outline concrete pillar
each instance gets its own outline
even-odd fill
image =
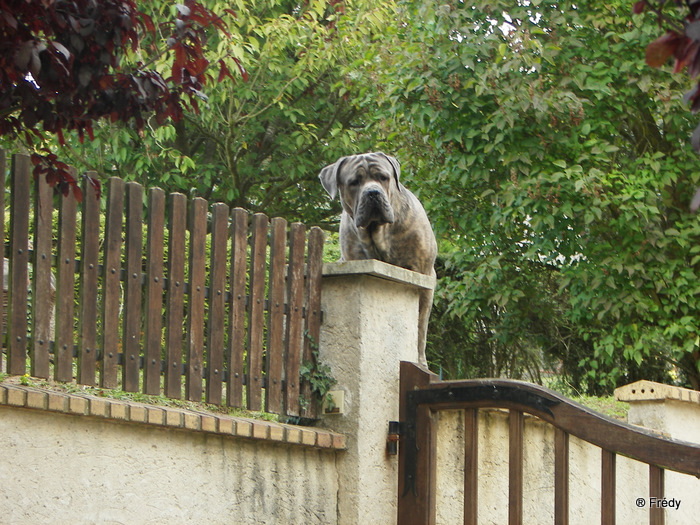
[[[396,505],[398,485],[398,457],[386,455],[386,440],[389,421],[398,420],[400,361],[418,362],[418,304],[420,291],[435,285],[434,278],[373,260],[325,264],[323,274],[322,307],[324,314],[319,348],[321,361],[330,367],[337,384],[334,389],[342,394],[338,414],[324,415],[322,424],[325,428],[344,433],[347,441],[347,451],[338,455],[339,488],[338,525],[389,525],[396,522]]]
[[[629,403],[628,423],[641,426],[658,431],[677,440],[700,443],[700,391],[694,390],[643,380],[615,389],[615,396],[617,400]]]
[[[628,423],[657,431],[666,437],[685,442],[700,443],[700,391],[693,390],[649,381],[644,380],[626,385],[615,390],[615,399],[629,403]],[[666,525],[698,523],[698,496],[700,492],[700,479],[691,476],[666,471],[664,478],[664,497],[672,506],[665,510],[665,521]]]

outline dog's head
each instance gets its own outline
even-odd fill
[[[358,228],[366,228],[373,224],[378,225],[394,223],[394,212],[392,206],[392,195],[402,190],[399,183],[400,165],[396,159],[381,152],[342,157],[334,163],[322,169],[319,175],[322,184],[333,200],[338,193],[343,207]]]

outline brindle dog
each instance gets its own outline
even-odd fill
[[[437,243],[425,210],[417,198],[400,183],[400,165],[395,158],[379,152],[344,157],[323,169],[319,176],[322,184],[332,199],[339,194],[343,210],[340,225],[341,260],[376,259],[420,273],[435,276],[434,265],[437,252]],[[426,335],[433,298],[433,290],[422,290],[419,302],[419,337],[418,346],[420,363],[426,367],[425,351]]]

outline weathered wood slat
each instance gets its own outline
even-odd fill
[[[523,445],[524,417],[522,412],[512,409],[509,413],[509,525],[522,525],[523,499]]]
[[[655,505],[654,502],[663,500],[665,493],[665,480],[664,469],[652,464],[649,467],[649,521],[650,525],[664,525],[665,521],[665,509],[659,505]]]
[[[267,412],[278,413],[282,411],[283,392],[282,388],[284,348],[284,306],[285,284],[287,220],[279,218],[273,218],[271,222],[270,253],[268,304],[268,339],[266,363],[266,372],[267,384],[265,400],[266,404],[265,408]]]
[[[165,196],[164,191],[158,188],[151,188],[148,193],[147,263],[146,272],[146,305],[144,335],[144,355],[143,388],[144,393],[157,396],[160,392],[161,362],[161,352],[163,337],[163,298],[164,260]]]
[[[601,521],[602,525],[615,525],[616,517],[616,454],[601,448]]]
[[[188,315],[187,319],[188,335],[186,365],[186,399],[193,401],[202,401],[202,380],[205,315],[206,255],[207,215],[208,204],[204,199],[196,198],[190,202],[189,231],[190,229],[189,268]]]
[[[54,308],[55,294],[55,282],[52,286],[52,235],[53,227],[52,222],[53,200],[54,191],[46,181],[45,177],[37,177],[34,182],[35,191],[34,214],[34,254],[33,258],[34,272],[32,283],[32,310],[31,359],[30,372],[33,377],[50,378],[50,344],[54,336],[51,325],[51,319]]]
[[[286,414],[292,416],[300,416],[300,363],[302,355],[302,329],[304,274],[305,226],[300,223],[292,223],[290,230],[288,278],[287,276],[287,296],[288,308],[286,334],[286,394],[285,398]]]
[[[29,209],[31,180],[30,161],[26,155],[14,155],[12,164],[11,177],[11,207],[13,211],[10,220],[10,271],[8,283],[8,324],[9,332],[7,364],[9,373],[15,375],[23,375],[26,371],[27,343],[26,339],[28,326],[27,320],[29,275],[28,270],[29,259],[28,255]]]
[[[320,228],[314,226],[309,233],[307,252],[306,289],[306,310],[304,336],[303,361],[311,363],[314,367],[318,365],[316,360],[320,336],[321,316],[321,292],[323,260],[324,234]],[[308,400],[307,407],[301,411],[303,417],[313,419],[317,418],[319,406],[317,401],[324,401],[316,399],[315,395],[308,380],[301,383],[301,398]]]
[[[112,176],[108,181],[107,188],[107,195],[103,265],[102,314],[102,372],[100,378],[100,385],[104,388],[116,388],[118,384],[118,359],[120,335],[120,322],[121,292],[120,275],[122,264],[122,226],[124,203],[125,184],[123,180]]]
[[[123,344],[122,387],[125,392],[139,392],[141,345],[141,322],[142,306],[141,297],[143,214],[143,188],[139,183],[129,182],[126,186],[125,260],[123,334]]]
[[[5,280],[5,266],[4,261],[0,268],[0,281],[3,285],[4,300],[0,301],[0,334],[6,334],[6,300],[9,294],[8,289],[4,286]],[[5,210],[5,199],[6,161],[6,154],[5,150],[0,149],[0,209]],[[5,246],[7,241],[5,238],[5,213],[0,213],[0,231],[3,241],[3,246]],[[3,369],[2,359],[0,359],[0,373]]]
[[[77,381],[82,384],[91,385],[96,385],[97,334],[98,308],[98,284],[100,221],[99,215],[100,205],[96,190],[86,177],[83,187],[83,193],[81,227],[82,237],[80,263],[79,337],[78,346],[78,374]],[[95,177],[96,173],[88,173],[87,177]]]
[[[478,430],[479,426],[478,421],[478,409],[472,408],[464,410],[465,426],[465,448],[464,471],[464,521],[465,525],[477,525],[478,521]]]
[[[415,428],[400,435],[399,442],[398,522],[402,525],[434,525],[436,520],[436,463],[437,427],[433,413],[429,406],[419,406],[416,412]],[[412,363],[400,362],[400,400],[406,400],[409,393],[429,386],[434,376]],[[405,422],[409,421],[407,403],[401,402],[399,406],[399,420]],[[409,444],[408,436],[413,431],[415,440]],[[415,459],[415,464],[411,464],[410,458]],[[465,436],[472,433],[465,430]],[[417,477],[414,473],[421,473]],[[416,450],[421,453],[416,455]]]
[[[568,525],[569,521],[569,435],[561,429],[555,427],[555,525]]]
[[[263,363],[264,306],[267,236],[269,218],[263,214],[258,213],[253,216],[251,247],[250,288],[250,295],[248,319],[247,404],[248,409],[258,411],[262,409]]]
[[[246,294],[248,213],[244,209],[236,208],[231,215],[231,249],[230,292],[229,321],[228,363],[229,371],[227,389],[227,405],[237,407],[243,407],[243,391],[245,336]]]
[[[211,242],[210,256],[209,301],[209,310],[207,344],[207,362],[206,395],[207,402],[218,405],[222,403],[222,393],[224,365],[225,300],[229,209],[227,205],[220,203],[212,205]]]
[[[168,213],[168,229],[169,233],[168,248],[168,283],[166,297],[166,316],[165,351],[164,390],[167,397],[178,399],[182,397],[182,376],[181,372],[183,353],[184,294],[187,215],[187,199],[183,194],[174,193],[169,196]]]
[[[75,278],[77,219],[77,201],[72,191],[61,197],[59,207],[59,232],[57,256],[56,318],[55,343],[55,355],[54,378],[58,381],[71,381],[73,377],[73,358],[75,311]],[[71,169],[73,177],[76,172]]]

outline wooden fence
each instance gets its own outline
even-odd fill
[[[9,206],[9,238],[4,241],[9,268],[3,344],[9,374],[32,376],[114,389],[220,404],[293,416],[315,417],[316,404],[310,384],[299,374],[302,363],[315,363],[315,347],[321,327],[320,288],[324,234],[315,226],[306,234],[305,225],[257,214],[196,198],[189,200],[178,192],[166,196],[162,189],[149,189],[144,203],[143,186],[111,177],[100,200],[91,187],[85,187],[80,204],[73,195],[57,197],[43,178],[33,179],[29,156],[12,155],[8,192],[5,188],[6,154],[0,151],[0,197],[3,211]],[[148,230],[144,247],[143,228]],[[0,228],[4,232],[5,213]]]

